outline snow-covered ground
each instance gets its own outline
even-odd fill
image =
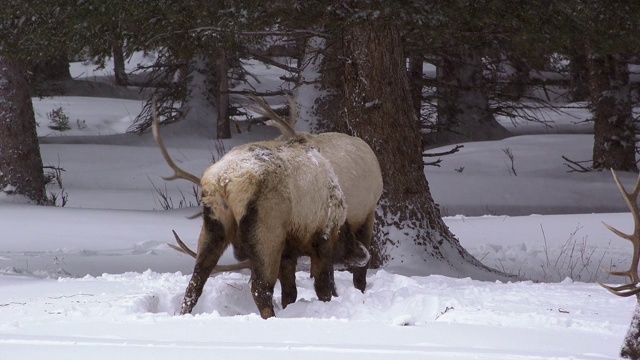
[[[65,207],[39,207],[21,203],[18,199],[0,196],[0,359],[171,359],[198,356],[220,359],[278,358],[283,359],[517,359],[616,359],[636,301],[612,296],[594,281],[621,283],[626,279],[607,276],[601,268],[627,269],[631,246],[604,228],[602,220],[624,231],[632,231],[632,220],[608,173],[568,173],[561,156],[580,161],[590,158],[592,134],[535,134],[527,124],[510,125],[515,133],[528,134],[494,142],[468,143],[459,153],[445,157],[441,168],[424,168],[435,200],[441,206],[446,222],[467,250],[487,265],[518,275],[521,280],[505,283],[430,275],[430,267],[370,271],[365,294],[353,289],[349,273],[335,273],[339,296],[327,303],[317,301],[308,271],[297,272],[298,301],[281,310],[278,286],[276,290],[276,319],[261,320],[250,294],[247,273],[224,273],[209,279],[193,315],[176,316],[194,261],[166,246],[173,228],[193,247],[201,224],[185,217],[196,212],[191,184],[184,182],[165,183],[160,177],[170,172],[149,135],[123,134],[143,104],[136,101],[75,97],[34,99],[44,164],[62,167],[61,180],[69,201]],[[200,174],[217,154],[214,142],[205,136],[185,137],[176,124],[161,130],[173,157],[188,171]],[[72,130],[61,133],[49,130],[46,114],[60,106],[71,119]],[[224,143],[228,149],[238,143],[275,137],[273,129],[256,127]],[[585,109],[573,109],[571,114],[549,114],[557,127],[586,126],[578,122],[588,116]],[[165,211],[158,190],[171,198],[174,209]],[[517,176],[511,172],[511,162],[502,150],[511,149]],[[625,184],[632,185],[636,176],[632,174],[620,174]],[[232,256],[226,253],[221,263],[234,263]],[[60,188],[53,184],[49,190],[60,194]]]

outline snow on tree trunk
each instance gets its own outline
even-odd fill
[[[197,55],[188,63],[187,90],[186,98],[180,109],[182,116],[182,120],[177,122],[173,128],[174,133],[188,134],[201,137],[202,136],[213,139],[217,139],[217,93],[219,85],[216,73],[214,70],[214,62],[204,55]]]
[[[0,56],[0,193],[4,193],[21,195],[38,204],[47,204],[43,167],[36,130],[36,125],[33,108],[26,81],[22,70],[8,58]]]
[[[441,56],[438,66],[437,75],[438,121],[437,119],[438,132],[433,136],[430,145],[471,141],[494,140],[507,137],[511,134],[495,120],[489,105],[489,97],[485,90],[481,55],[465,48],[458,51],[452,50]]]
[[[623,345],[621,351],[621,357],[631,359],[640,359],[640,298],[636,294],[637,300],[635,309],[632,320],[627,333],[624,339]]]
[[[383,266],[398,271],[409,268],[425,275],[436,273],[451,276],[470,276],[480,279],[494,279],[500,277],[499,273],[487,268],[462,248],[459,242],[443,222],[438,208],[430,194],[429,186],[424,174],[419,126],[413,106],[399,31],[392,25],[370,22],[344,29],[344,54],[347,58],[344,70],[341,116],[338,124],[341,131],[363,138],[374,150],[380,161],[385,187],[377,212],[375,237],[370,265],[374,267]]]
[[[635,161],[635,131],[632,113],[629,79],[629,74],[626,61],[620,56],[616,55],[601,56],[592,54],[588,59],[589,75],[589,85],[594,126],[593,169],[612,169],[622,171],[638,171]]]
[[[304,55],[298,66],[300,70],[299,80],[295,90],[295,94],[298,110],[298,118],[295,130],[312,133],[319,133],[332,130],[338,115],[339,93],[335,90],[340,87],[335,83],[336,77],[336,68],[331,57],[325,57],[326,52],[332,53],[334,49],[328,48],[325,40],[318,37],[312,37],[307,42]]]

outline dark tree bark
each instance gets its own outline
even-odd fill
[[[61,55],[47,58],[34,64],[30,68],[30,74],[28,78],[28,82],[31,94],[34,96],[47,96],[56,95],[64,93],[64,89],[59,83],[72,79],[69,68],[69,62],[66,56]]]
[[[21,195],[38,204],[47,204],[43,167],[36,130],[36,124],[31,100],[27,83],[22,69],[6,57],[0,55],[0,192]]]
[[[31,69],[32,73],[32,82],[38,83],[69,80],[72,79],[69,68],[69,62],[66,56],[59,56],[53,57],[40,61],[33,65]]]
[[[482,61],[480,54],[476,51],[463,48],[456,51],[451,51],[441,55],[438,67],[437,91],[438,107],[437,131],[429,145],[438,145],[470,141],[496,140],[507,137],[511,134],[495,120],[489,105],[489,97],[485,89]]]
[[[424,81],[423,80],[423,65],[424,61],[422,56],[417,55],[409,56],[408,67],[408,72],[410,81],[410,85],[412,98],[414,111],[416,112],[417,119],[420,120],[421,116],[422,104],[422,93]]]
[[[531,81],[530,76],[531,67],[529,65],[526,60],[521,57],[517,56],[511,56],[509,59],[511,63],[515,72],[511,78],[511,83],[513,87],[513,92],[517,100],[520,100],[526,93],[529,85]]]
[[[122,42],[119,41],[115,41],[112,49],[113,55],[114,67],[115,81],[117,85],[124,86],[128,86],[128,77],[125,68],[125,59]]]
[[[574,102],[585,101],[589,99],[589,75],[586,52],[584,50],[574,49],[570,57],[570,65],[569,69],[570,73],[570,100]]]
[[[635,129],[633,121],[628,70],[627,63],[623,57],[618,55],[608,55],[604,56],[592,55],[588,58],[589,74],[589,85],[594,127],[593,169],[612,169],[622,171],[638,171],[635,160]]]
[[[344,54],[347,59],[344,69],[343,90],[339,127],[343,132],[363,138],[373,148],[380,162],[385,186],[376,219],[376,231],[371,266],[390,266],[413,264],[422,267],[428,273],[439,273],[451,276],[483,274],[485,278],[497,278],[497,273],[485,267],[464,249],[442,220],[439,210],[432,197],[424,173],[420,132],[411,96],[399,30],[391,25],[373,21],[344,29]]]

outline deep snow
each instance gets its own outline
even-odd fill
[[[261,320],[250,295],[247,273],[225,273],[209,279],[193,315],[176,316],[194,260],[170,249],[165,243],[172,241],[172,228],[192,247],[199,231],[198,221],[185,218],[198,210],[192,207],[163,211],[156,187],[168,195],[176,208],[194,202],[191,185],[184,182],[166,183],[159,177],[170,173],[149,135],[122,135],[142,105],[137,101],[70,97],[34,100],[45,165],[62,166],[62,183],[69,200],[66,208],[30,206],[15,198],[0,194],[0,323],[0,359],[181,358],[200,356],[219,359],[277,358],[282,359],[384,359],[401,357],[405,359],[592,359],[617,358],[636,300],[614,297],[594,282],[622,283],[625,279],[607,276],[601,268],[626,269],[631,246],[605,229],[601,220],[629,232],[633,223],[608,173],[568,173],[560,156],[581,160],[590,158],[592,136],[587,134],[541,134],[527,124],[517,124],[513,132],[526,134],[501,141],[466,144],[459,153],[445,157],[441,168],[424,168],[434,197],[441,207],[447,223],[466,249],[487,265],[519,275],[522,282],[486,282],[433,275],[428,263],[421,267],[402,267],[369,272],[367,292],[356,292],[347,273],[336,272],[339,296],[327,303],[317,301],[308,271],[297,272],[298,301],[281,310],[278,286],[275,298],[277,319]],[[170,128],[161,129],[173,157],[186,169],[199,175],[216,155],[215,144],[204,137],[185,137]],[[47,128],[46,112],[61,106],[70,117],[73,129],[62,134]],[[557,128],[585,127],[575,119],[588,116],[584,108],[572,110],[572,116],[549,113]],[[255,128],[225,143],[227,148],[242,142],[275,136],[271,128]],[[504,147],[514,151],[517,176],[510,174]],[[627,185],[636,180],[634,174],[620,174]],[[232,255],[225,254],[222,263],[233,263]],[[54,184],[49,190],[61,192]]]

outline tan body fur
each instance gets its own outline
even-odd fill
[[[291,275],[289,259],[302,255],[311,256],[311,272],[315,279],[317,297],[324,301],[330,300],[334,288],[331,258],[334,245],[338,237],[338,231],[346,218],[346,209],[343,194],[330,164],[303,136],[285,141],[270,141],[246,144],[235,148],[206,170],[201,180],[201,188],[204,206],[203,224],[199,240],[194,273],[186,291],[181,310],[182,314],[191,312],[201,294],[204,284],[226,247],[232,242],[238,258],[248,257],[252,265],[252,294],[263,319],[274,315],[272,302],[273,288],[279,274],[284,288],[290,289],[292,280],[295,292],[295,274]],[[287,302],[283,290],[283,306],[295,300],[295,294],[286,294]]]
[[[365,141],[357,137],[335,132],[329,132],[316,135],[305,135],[312,146],[316,147],[321,154],[329,161],[337,177],[347,205],[347,212],[346,221],[341,230],[340,239],[337,243],[339,250],[335,252],[335,262],[346,261],[348,265],[350,259],[359,257],[356,240],[368,251],[372,241],[376,207],[383,190],[383,183],[379,163],[375,154]],[[364,292],[366,284],[367,257],[364,264],[351,264],[350,269],[354,274],[354,286]]]
[[[329,132],[316,135],[306,134],[299,134],[294,136],[304,138],[328,160],[336,175],[341,189],[344,195],[347,208],[346,220],[341,228],[339,240],[334,249],[334,263],[345,263],[353,275],[354,286],[362,291],[365,291],[367,264],[372,239],[376,205],[383,191],[383,182],[379,164],[376,155],[366,142],[359,138],[341,133]],[[290,282],[288,290],[283,283],[283,306],[296,300],[296,291],[295,284]],[[250,266],[250,262],[245,262],[234,266],[218,267],[213,271],[232,271]],[[295,276],[295,259],[287,259],[290,263],[286,269],[291,274],[281,274],[281,278],[291,278]]]

